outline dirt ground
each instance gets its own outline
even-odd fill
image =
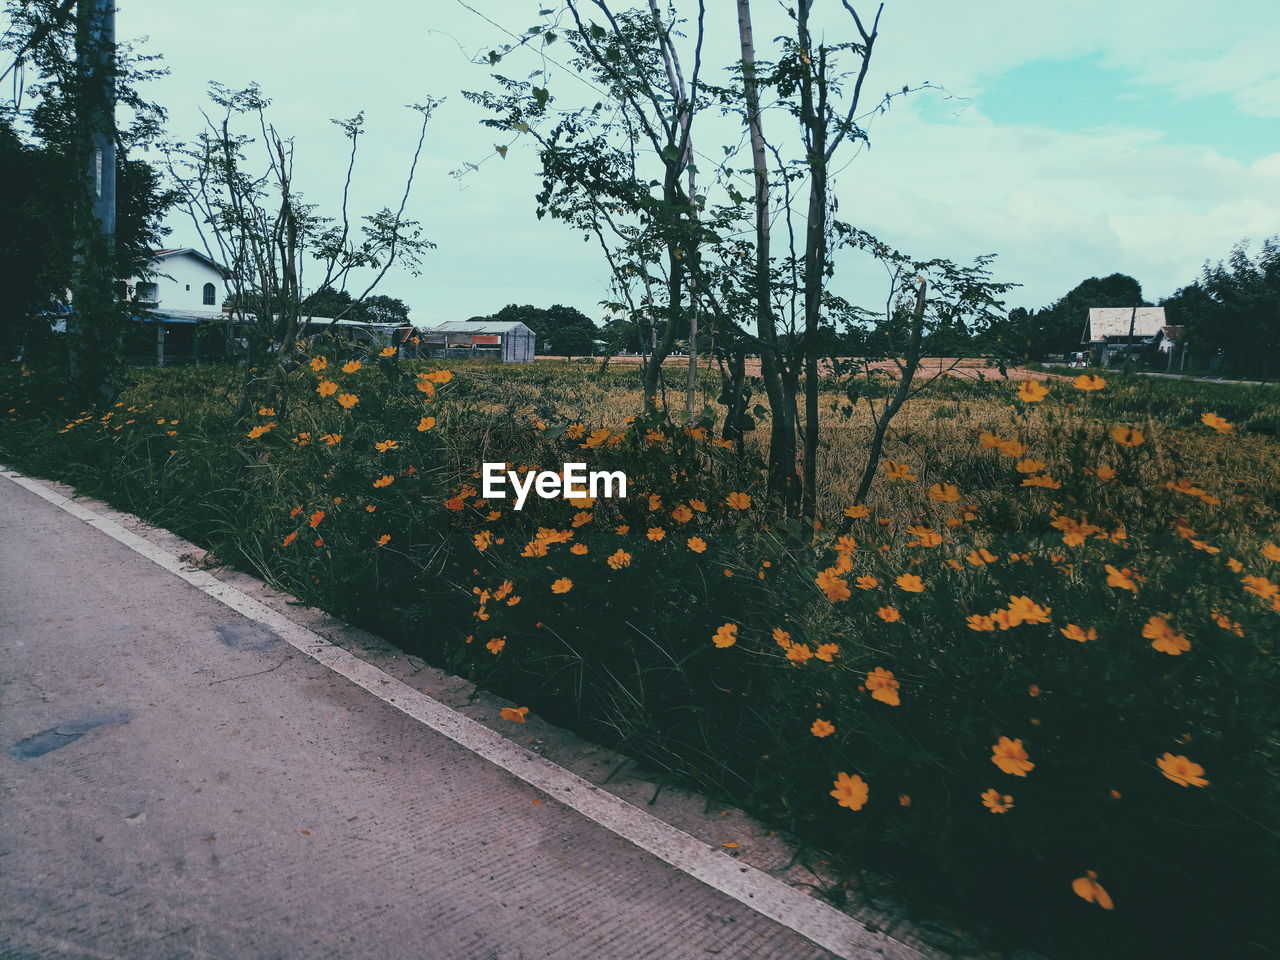
[[[948,376],[975,379],[1041,380],[1055,378],[1057,375],[1015,367],[1008,367],[1005,373],[983,358],[951,358],[931,357],[923,359],[921,369],[916,376],[931,376],[940,372]],[[616,356],[610,359],[610,365],[636,365],[640,363],[640,356]],[[891,360],[871,362],[872,369],[896,375],[897,371]],[[746,371],[749,376],[759,376],[761,371],[759,358],[749,358],[746,362]],[[663,366],[672,367],[687,367],[687,358],[682,356],[667,359]],[[600,358],[576,358],[571,362],[586,363],[598,363]],[[538,355],[536,359],[564,361],[563,357]],[[699,360],[700,366],[714,367],[714,360]],[[825,361],[822,365],[824,373],[829,372],[831,363]]]

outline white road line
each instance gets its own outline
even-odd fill
[[[83,521],[248,618],[268,627],[292,646],[407,715],[681,871],[805,937],[845,960],[865,960],[869,957],[888,956],[898,960],[923,960],[923,955],[910,946],[868,929],[862,923],[804,892],[739,861],[596,786],[568,770],[508,740],[500,734],[416,690],[206,572],[188,568],[179,558],[36,480],[2,468],[0,474]]]

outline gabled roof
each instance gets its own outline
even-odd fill
[[[165,248],[151,250],[154,262],[181,255],[190,255],[205,263],[221,273],[225,277],[230,276],[232,271],[218,263],[205,254],[193,248]]]
[[[1126,337],[1132,332],[1133,337],[1154,337],[1166,323],[1164,307],[1140,307],[1098,308],[1090,308],[1088,318],[1087,341],[1097,343],[1109,337],[1121,336]]]
[[[518,321],[450,321],[438,324],[424,329],[425,333],[453,333],[487,335],[513,333],[511,332],[532,334],[532,330],[526,325]]]

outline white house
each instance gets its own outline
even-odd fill
[[[194,248],[154,249],[154,258],[149,265],[150,278],[128,280],[128,299],[148,308],[166,311],[179,311],[211,315],[221,315],[222,305],[229,295],[226,281],[229,271]]]

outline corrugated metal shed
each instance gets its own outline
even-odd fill
[[[1126,337],[1130,335],[1130,326],[1132,321],[1132,336],[1137,337],[1154,337],[1166,324],[1165,311],[1163,307],[1136,307],[1122,307],[1120,308],[1090,308],[1087,336],[1087,342],[1098,343],[1109,337]]]
[[[445,356],[464,356],[497,358],[505,362],[524,363],[533,362],[535,353],[535,335],[531,328],[518,321],[448,321],[422,330],[422,339],[430,354]]]

